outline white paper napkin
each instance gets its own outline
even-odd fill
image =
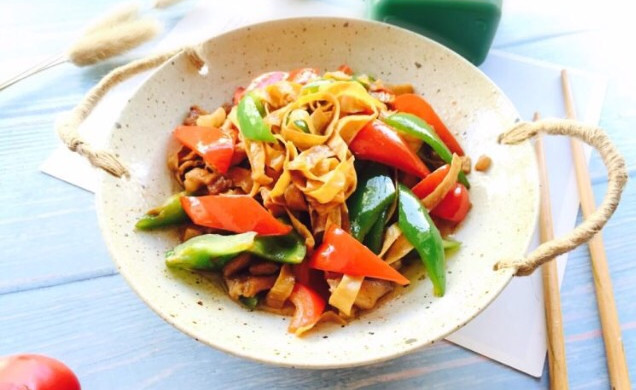
[[[541,376],[546,356],[546,334],[541,276],[538,271],[532,276],[514,279],[496,300],[476,318],[463,328],[448,337],[450,341],[536,377]],[[264,20],[307,15],[364,17],[366,4],[361,0],[332,1],[286,0],[234,0],[230,2],[199,2],[191,12],[177,24],[156,49],[164,50],[198,42],[217,34],[242,25]],[[523,118],[530,119],[535,111],[540,111],[544,117],[565,117],[560,86],[560,67],[500,52],[492,52],[480,68],[498,85],[515,104]],[[578,197],[568,141],[562,137],[552,137],[545,140],[547,161],[550,171],[550,184],[555,236],[559,236],[570,230],[574,225],[578,209]],[[115,88],[102,101],[82,126],[82,135],[97,145],[103,145],[107,134],[128,98],[148,75],[140,75]],[[96,171],[82,159],[60,146],[41,166],[43,172],[90,191],[96,188]],[[578,71],[571,71],[571,78],[580,118],[589,123],[598,123],[606,82],[599,76]],[[561,281],[567,256],[559,257],[559,272]],[[531,249],[539,243],[536,233]]]
[[[539,378],[543,371],[547,347],[541,272],[537,271],[530,276],[515,278],[496,300],[476,318],[464,327],[446,339]],[[491,52],[487,60],[480,68],[502,89],[515,105],[523,118],[530,120],[537,110],[544,117],[565,117],[565,110],[562,97],[560,75],[561,67],[500,52]],[[544,143],[549,176],[549,184],[555,237],[562,236],[574,227],[579,205],[579,200],[568,137],[546,137]],[[597,124],[599,119],[606,86],[605,78],[579,71],[568,70],[573,87],[574,98],[579,108],[579,118],[585,122]],[[559,284],[561,283],[567,259],[567,254],[558,257]],[[534,249],[539,243],[538,228],[529,247]],[[586,155],[589,160],[590,149],[586,147]]]

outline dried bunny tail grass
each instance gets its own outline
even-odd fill
[[[123,23],[123,24],[87,35],[81,38],[69,49],[68,54],[69,59],[76,65],[83,66],[91,65],[123,53],[140,45],[154,38],[161,30],[161,26],[159,22],[153,19],[142,19]]]
[[[173,5],[182,1],[183,0],[156,0],[155,3],[154,7],[160,9],[167,8]]]
[[[103,16],[88,24],[84,32],[84,36],[96,33],[100,31],[109,29],[127,22],[137,19],[139,15],[139,4],[134,2],[118,4],[117,6],[111,9]]]

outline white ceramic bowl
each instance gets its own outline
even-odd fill
[[[535,158],[531,145],[505,146],[497,144],[496,137],[515,122],[519,116],[512,104],[488,78],[468,62],[441,45],[406,30],[375,22],[329,18],[304,18],[269,22],[239,29],[211,39],[204,44],[202,52],[210,72],[204,76],[195,71],[183,55],[178,55],[164,64],[145,82],[128,103],[110,137],[109,146],[130,170],[130,179],[116,179],[104,173],[97,198],[97,208],[103,235],[120,272],[144,301],[165,320],[197,340],[235,355],[271,364],[309,368],[347,367],[382,361],[402,355],[440,339],[464,325],[488,305],[511,280],[512,270],[493,271],[493,265],[502,258],[516,258],[524,254],[535,226],[538,207],[538,178]],[[169,271],[164,264],[164,252],[177,244],[177,237],[169,232],[147,233],[133,230],[136,218],[177,190],[166,166],[166,152],[171,141],[171,130],[181,122],[190,105],[195,104],[212,109],[230,100],[234,89],[262,72],[310,66],[326,70],[335,69],[344,62],[357,71],[369,73],[389,83],[409,82],[432,103],[451,130],[459,134],[467,154],[475,159],[484,153],[492,158],[494,164],[487,173],[470,174],[472,209],[456,236],[464,246],[447,261],[447,292],[443,298],[433,297],[429,279],[416,280],[396,297],[343,328],[339,325],[325,324],[300,339],[286,332],[289,318],[263,312],[248,311],[230,300],[220,285],[192,273]]]

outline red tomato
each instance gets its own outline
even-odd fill
[[[470,204],[468,191],[464,185],[458,182],[455,186],[433,210],[431,210],[431,214],[453,222],[460,222],[464,219],[470,208]]]
[[[40,355],[27,354],[9,356],[0,358],[0,390],[80,390],[81,388],[79,381],[75,374],[65,365],[61,362],[52,358]]]

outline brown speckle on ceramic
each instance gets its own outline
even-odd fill
[[[108,147],[119,155],[130,171],[130,178],[119,180],[103,174],[97,197],[97,208],[101,229],[113,258],[122,274],[142,299],[165,320],[197,340],[233,354],[258,361],[302,368],[346,367],[382,361],[402,355],[442,338],[474,317],[495,298],[511,279],[513,270],[493,271],[493,265],[502,258],[517,258],[524,254],[535,226],[538,206],[538,183],[535,157],[530,145],[502,146],[496,142],[497,136],[514,123],[518,115],[511,103],[482,73],[460,57],[434,42],[408,31],[374,22],[328,18],[305,18],[264,23],[228,33],[205,42],[202,52],[209,71],[203,76],[192,69],[184,55],[178,55],[156,71],[130,100],[118,121],[122,126],[113,130]],[[322,324],[301,339],[287,333],[287,320],[270,313],[247,310],[229,299],[218,280],[182,271],[165,270],[164,252],[177,244],[178,238],[173,232],[148,233],[135,231],[133,225],[140,212],[159,204],[176,189],[166,166],[166,152],[175,146],[170,133],[194,103],[211,110],[230,100],[235,87],[248,84],[251,74],[309,66],[327,70],[335,69],[344,62],[357,71],[381,76],[388,83],[412,83],[418,92],[425,95],[454,133],[463,135],[462,144],[469,156],[489,155],[494,162],[489,173],[470,175],[472,210],[455,237],[464,244],[448,261],[447,293],[443,298],[433,297],[430,279],[420,280],[418,273],[408,274],[413,283],[398,296],[344,327],[337,324]],[[270,37],[266,46],[263,37]]]

